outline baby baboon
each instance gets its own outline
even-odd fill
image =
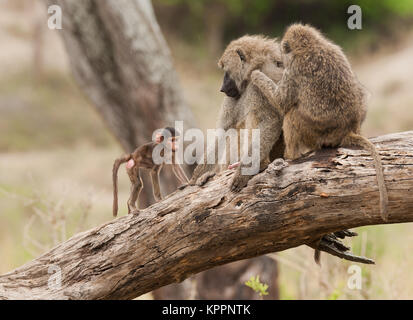
[[[270,161],[283,155],[283,141],[280,137],[283,117],[269,102],[250,81],[251,72],[259,68],[274,81],[279,81],[282,75],[283,68],[279,44],[275,39],[270,39],[259,36],[245,36],[231,42],[226,49],[217,65],[225,71],[221,92],[226,93],[217,122],[217,128],[227,129],[237,129],[239,138],[241,129],[248,129],[250,133],[248,151],[251,156],[251,129],[260,129],[260,170],[264,169]],[[204,164],[197,166],[191,179],[190,184],[196,183],[201,185],[217,172],[228,168],[229,162],[229,149],[236,146],[227,146],[227,164],[223,166],[216,164],[206,164],[206,156],[204,156]],[[236,170],[231,186],[232,191],[238,191],[244,187],[252,176],[240,174],[243,166],[243,155],[240,155],[241,163]],[[205,152],[215,154],[215,160],[218,161],[216,148]],[[240,141],[238,140],[238,150],[240,150]]]
[[[294,24],[287,29],[281,43],[285,70],[281,80],[277,85],[263,73],[257,70],[252,73],[252,83],[258,86],[263,93],[284,117],[283,130],[286,147],[284,156],[288,159],[296,159],[305,153],[325,147],[334,147],[341,146],[346,147],[357,146],[362,147],[370,151],[374,159],[380,195],[380,209],[383,220],[387,221],[388,215],[387,209],[388,199],[380,156],[375,147],[370,141],[360,135],[360,127],[366,116],[366,91],[356,78],[346,57],[339,46],[334,44],[323,36],[318,30],[308,25]]]
[[[117,174],[120,164],[127,162],[126,170],[131,182],[131,193],[128,202],[128,214],[133,210],[139,210],[139,203],[138,198],[143,186],[142,180],[140,176],[140,168],[152,170],[150,172],[152,182],[153,194],[156,201],[162,200],[160,189],[159,178],[159,174],[164,164],[155,164],[153,158],[153,150],[158,144],[163,143],[165,148],[161,152],[172,152],[172,170],[179,181],[183,184],[188,183],[188,179],[185,173],[181,167],[176,161],[175,152],[177,149],[177,140],[180,134],[174,128],[166,127],[160,132],[156,134],[155,142],[149,142],[137,148],[133,153],[125,155],[114,162],[113,169],[113,188],[114,192],[113,205],[113,216],[117,216],[118,206],[118,199]]]

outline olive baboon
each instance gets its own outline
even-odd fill
[[[263,73],[257,70],[253,72],[251,77],[252,81],[261,91],[280,113],[284,114],[283,130],[286,147],[284,157],[288,159],[295,159],[308,152],[325,147],[334,147],[341,146],[346,147],[357,146],[362,147],[370,151],[374,159],[380,195],[380,210],[383,220],[387,222],[388,214],[387,210],[388,198],[380,156],[375,147],[370,141],[360,135],[360,127],[366,116],[366,91],[355,76],[347,59],[340,47],[334,44],[323,36],[319,31],[308,25],[294,24],[286,30],[281,45],[285,69],[281,81],[277,84]]]
[[[281,78],[283,69],[279,44],[275,39],[270,39],[259,36],[245,36],[231,42],[224,52],[218,63],[219,67],[225,71],[221,92],[226,94],[218,117],[217,128],[227,129],[236,129],[239,137],[240,129],[249,129],[249,137],[248,153],[251,154],[251,129],[260,129],[260,170],[264,169],[271,161],[283,155],[283,141],[280,137],[283,117],[277,111],[250,81],[251,72],[259,68],[273,80],[277,82]],[[229,164],[228,149],[235,146],[228,146],[227,151],[226,165],[217,165],[218,158],[216,147],[212,150],[207,150],[206,154],[215,154],[215,164],[207,164],[205,154],[203,164],[198,165],[191,179],[190,184],[203,184],[217,172],[227,168]],[[241,153],[240,157],[241,163],[236,170],[231,186],[232,191],[238,191],[246,185],[252,175],[242,175],[241,170],[244,165],[243,157]],[[238,152],[240,149],[240,143],[238,139]]]
[[[153,157],[153,151],[156,146],[161,143],[164,143],[165,149],[161,153],[166,150],[172,152],[171,156],[172,164],[172,170],[179,181],[183,184],[187,183],[188,179],[185,173],[181,167],[176,161],[175,152],[177,149],[176,141],[180,135],[174,128],[166,127],[156,134],[155,142],[149,142],[139,147],[133,152],[115,160],[113,167],[113,216],[117,216],[118,206],[118,198],[117,175],[120,164],[127,162],[126,166],[126,170],[131,182],[131,193],[128,202],[128,214],[133,210],[139,210],[139,203],[138,198],[143,186],[142,180],[140,176],[140,168],[152,170],[150,172],[152,182],[153,194],[156,201],[160,201],[162,199],[159,181],[159,174],[164,164],[155,164]]]

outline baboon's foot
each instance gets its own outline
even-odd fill
[[[230,187],[231,191],[236,192],[238,192],[242,190],[248,183],[248,181],[253,177],[250,175],[243,175],[238,171],[234,176]]]
[[[198,179],[196,183],[197,186],[202,186],[206,184],[210,178],[214,177],[217,174],[214,172],[206,172],[205,174],[201,175]]]
[[[183,190],[184,189],[189,185],[191,184],[189,183],[185,184],[183,184],[178,187],[179,190]]]
[[[132,212],[137,210],[136,206],[134,206],[128,203],[128,214],[132,213]]]

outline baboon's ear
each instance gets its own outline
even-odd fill
[[[245,62],[246,60],[246,58],[243,52],[239,49],[236,50],[236,51],[240,58],[242,62]]]
[[[274,62],[278,68],[283,68],[284,66],[282,61],[275,60]]]
[[[291,52],[291,48],[288,42],[289,41],[283,41],[282,45],[282,49],[285,54],[287,54]]]

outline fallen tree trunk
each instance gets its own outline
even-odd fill
[[[341,149],[325,149],[294,162],[287,163],[277,160],[262,173],[254,177],[245,189],[236,195],[228,190],[232,172],[226,171],[202,187],[189,186],[172,194],[162,201],[134,215],[122,217],[91,230],[74,236],[40,257],[11,272],[0,277],[0,299],[130,299],[168,284],[181,281],[194,274],[218,265],[312,243],[325,234],[349,228],[383,223],[379,210],[379,196],[374,167],[372,159],[365,150]],[[385,172],[386,185],[389,192],[389,223],[413,222],[413,131],[382,136],[372,140],[382,155]],[[61,286],[50,286],[50,265],[61,269]]]

